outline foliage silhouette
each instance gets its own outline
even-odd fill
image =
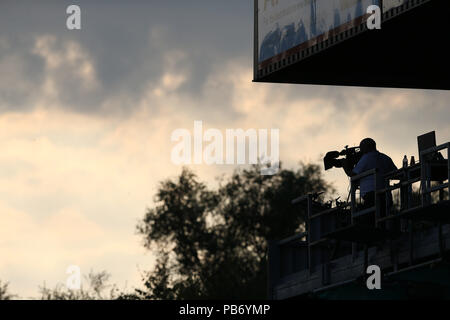
[[[322,179],[320,166],[302,163],[297,171],[281,169],[276,176],[264,176],[260,174],[260,167],[254,165],[250,170],[236,171],[226,182],[222,179],[217,190],[209,190],[205,184],[199,181],[196,175],[187,169],[183,169],[181,175],[175,180],[168,180],[161,183],[155,199],[156,206],[147,210],[144,217],[137,227],[137,231],[143,238],[145,247],[157,255],[157,263],[155,269],[143,273],[144,289],[139,289],[133,294],[122,298],[158,299],[266,299],[267,240],[284,238],[302,230],[304,223],[304,216],[298,207],[291,205],[291,201],[298,196],[311,192],[326,191],[328,196],[334,193],[334,189]]]
[[[9,283],[7,282],[2,282],[0,279],[0,300],[12,300],[15,296],[15,295],[10,293],[9,290]]]
[[[116,285],[110,285],[108,282],[111,275],[105,271],[99,272],[90,271],[88,275],[84,277],[88,284],[87,288],[82,286],[79,290],[68,289],[65,285],[61,284],[56,285],[54,288],[47,288],[45,284],[39,288],[40,296],[40,300],[111,300],[119,298],[122,295]]]

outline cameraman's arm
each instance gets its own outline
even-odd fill
[[[349,177],[351,177],[362,173],[372,168],[371,167],[371,166],[367,157],[367,155],[363,155],[356,165],[355,167],[350,170],[350,174],[346,172]]]

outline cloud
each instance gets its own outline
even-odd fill
[[[59,48],[57,47],[56,38],[52,36],[47,35],[45,36],[41,36],[36,39],[33,53],[39,56],[45,60],[46,68],[46,73],[49,77],[53,87],[55,84],[52,78],[55,74],[62,78],[64,73],[69,82],[68,84],[58,82],[58,85],[65,86],[72,84],[78,83],[81,88],[86,91],[80,93],[85,93],[96,89],[98,82],[95,72],[95,68],[90,58],[80,46],[77,42],[69,41],[62,42]],[[53,88],[52,94],[65,88]]]
[[[116,114],[122,115],[132,113],[139,101],[139,97],[145,95],[148,88],[157,86],[161,78],[166,80],[166,84],[179,83],[171,89],[189,97],[199,96],[201,89],[211,72],[216,72],[228,56],[244,58],[251,47],[251,40],[242,48],[242,40],[251,38],[252,23],[243,19],[236,20],[237,17],[245,17],[251,10],[251,3],[233,1],[223,4],[200,1],[193,2],[173,1],[163,4],[152,1],[134,1],[130,3],[100,0],[95,2],[89,1],[78,1],[82,11],[82,31],[69,31],[65,28],[66,8],[71,2],[35,1],[9,2],[5,6],[9,9],[0,11],[0,28],[5,31],[1,37],[0,70],[3,74],[11,74],[13,82],[0,82],[0,111],[34,109],[36,100],[45,92],[47,98],[65,108],[79,112],[105,115]],[[32,16],[23,14],[28,10],[33,12]]]

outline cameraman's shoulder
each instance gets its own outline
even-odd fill
[[[382,157],[386,159],[392,160],[390,156],[386,155],[385,153],[379,152],[379,153],[381,156]]]
[[[394,170],[398,169],[397,168],[391,157],[385,154],[381,153],[381,154],[393,169]]]

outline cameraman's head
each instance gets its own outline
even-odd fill
[[[376,143],[373,139],[369,138],[365,138],[367,139],[363,139],[360,143],[360,149],[362,154],[365,154],[374,151],[376,151]]]

